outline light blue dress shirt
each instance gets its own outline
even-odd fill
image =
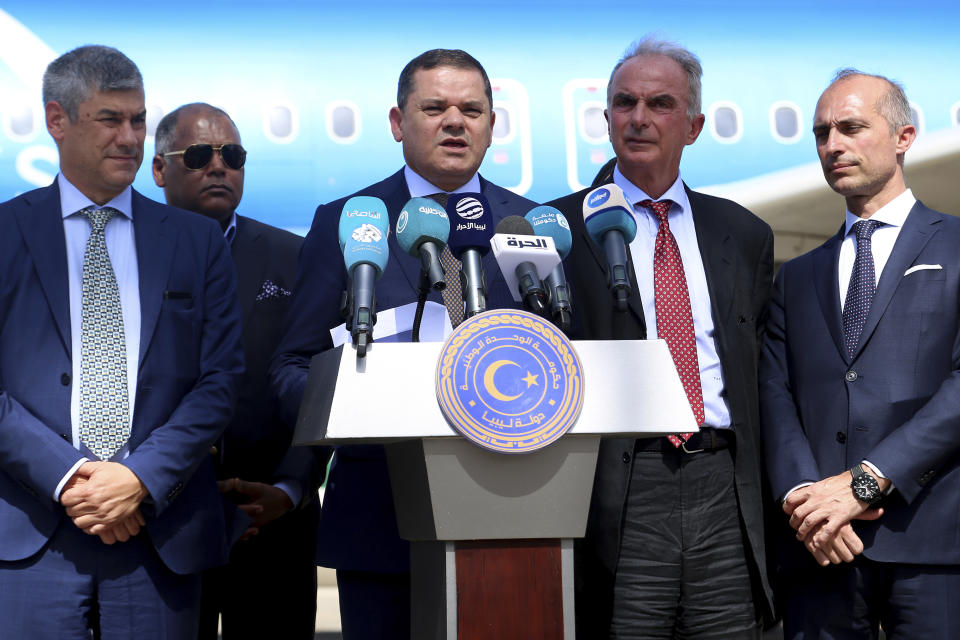
[[[77,448],[81,457],[55,488],[54,500],[58,500],[64,484],[85,461],[98,459],[79,440],[80,391],[82,374],[81,365],[82,272],[86,245],[91,229],[88,219],[78,213],[88,207],[101,208],[84,195],[60,173],[57,179],[60,192],[61,210],[65,235],[68,276],[72,361],[72,378],[70,410],[73,446]],[[133,222],[132,190],[129,186],[105,205],[117,210],[122,214],[112,218],[106,226],[105,233],[107,248],[118,284],[122,311],[126,346],[127,380],[130,413],[127,419],[132,423],[135,407],[141,326],[138,271]],[[110,460],[124,459],[130,452],[125,445]]]
[[[636,205],[643,200],[673,200],[668,216],[669,225],[679,247],[689,294],[695,330],[706,426],[718,428],[731,428],[731,420],[729,408],[725,395],[723,373],[716,346],[715,331],[709,291],[690,204],[680,176],[667,191],[658,198],[652,198],[631,182],[616,167],[613,182],[623,190],[628,201],[633,204],[638,229],[636,237],[629,245],[646,322],[648,339],[657,339],[656,313],[654,291],[654,250],[659,224],[652,210]]]

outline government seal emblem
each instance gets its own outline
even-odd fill
[[[528,453],[547,446],[568,431],[578,418],[583,402],[583,378],[582,367],[571,343],[557,327],[532,313],[516,310],[494,310],[473,316],[457,327],[444,344],[437,367],[436,384],[438,403],[448,422],[462,435],[484,448],[503,453]]]

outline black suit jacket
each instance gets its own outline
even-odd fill
[[[748,538],[756,604],[772,618],[772,596],[767,576],[764,538],[757,380],[759,337],[772,282],[773,236],[768,225],[734,202],[687,190],[711,300],[716,343],[725,381],[725,390],[736,435],[735,477],[740,514]],[[633,439],[605,439],[601,444],[586,537],[578,546],[577,570],[578,594],[578,628],[585,637],[601,637],[609,626],[613,582],[619,554],[622,520],[633,462]],[[582,204],[590,188],[549,203],[567,215],[574,242],[564,266],[571,287],[575,336],[588,339],[646,339],[646,326],[632,262],[637,259],[652,260],[652,256],[630,256],[629,273],[632,288],[627,311],[616,312],[607,286],[606,261],[603,249],[590,239],[583,222]]]
[[[285,313],[290,301],[296,277],[297,259],[303,239],[294,234],[238,214],[236,232],[232,247],[232,255],[237,271],[238,293],[242,315],[243,343],[246,368],[235,415],[223,437],[222,455],[218,457],[217,478],[239,477],[249,481],[272,482],[274,471],[290,444],[293,429],[280,419],[278,405],[270,389],[267,372],[270,359],[281,338]]]

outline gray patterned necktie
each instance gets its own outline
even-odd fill
[[[122,312],[118,285],[106,246],[105,229],[108,222],[119,212],[111,208],[95,209],[91,207],[79,212],[89,220],[92,229],[85,248],[82,282],[80,421],[79,440],[103,461],[109,459],[126,444],[130,435],[126,350]]]
[[[440,254],[440,261],[445,273],[446,287],[441,291],[441,295],[448,312],[452,327],[456,328],[464,319],[464,305],[462,285],[459,274],[461,267],[461,261],[454,256],[446,244]],[[441,205],[445,209],[450,194],[442,192],[427,196]]]

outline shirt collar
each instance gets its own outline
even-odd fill
[[[874,220],[888,226],[902,227],[909,213],[916,202],[916,198],[913,195],[911,189],[906,190],[874,213],[869,219]],[[863,219],[851,213],[847,208],[845,215],[845,235],[849,234],[854,224]]]
[[[683,212],[689,210],[689,201],[679,171],[677,177],[673,184],[658,198],[653,198],[646,193],[639,187],[635,185],[621,173],[618,166],[614,168],[613,176],[613,180],[615,184],[623,190],[626,198],[632,205],[636,206],[636,204],[645,200],[671,200]]]
[[[411,198],[416,197],[426,197],[434,194],[443,192],[450,193],[462,193],[466,192],[477,193],[481,192],[481,186],[478,173],[475,173],[470,180],[460,187],[448,192],[435,186],[415,172],[409,166],[405,165],[404,170],[404,176]]]
[[[62,218],[66,218],[86,208],[91,207],[98,209],[110,206],[132,221],[132,187],[128,185],[123,191],[101,207],[93,202],[60,173],[58,177],[58,184],[60,192]]]
[[[235,212],[233,212],[230,222],[228,226],[224,232],[224,237],[228,245],[232,247],[233,242],[235,238],[237,229],[237,216]]]

